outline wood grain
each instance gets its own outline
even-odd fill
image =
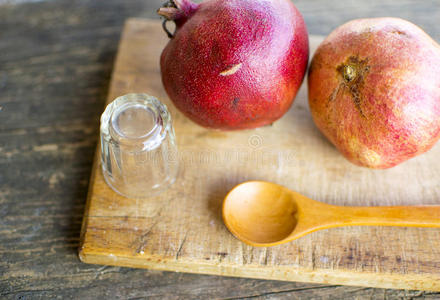
[[[210,131],[193,124],[179,113],[169,101],[161,85],[158,60],[161,51],[167,40],[161,32],[159,23],[134,18],[126,23],[115,66],[108,101],[128,92],[145,92],[156,96],[168,105],[173,116],[180,153],[179,158],[183,166],[179,179],[173,188],[158,197],[144,200],[136,200],[120,197],[107,187],[98,168],[97,159],[91,179],[89,197],[83,224],[80,257],[84,262],[221,275],[340,284],[411,289],[440,290],[440,231],[436,229],[373,227],[357,227],[333,229],[317,232],[291,243],[269,248],[255,248],[239,242],[223,226],[220,216],[221,201],[229,189],[240,182],[248,180],[266,180],[276,182],[322,202],[341,205],[395,205],[440,204],[438,184],[440,166],[436,163],[440,150],[438,145],[428,153],[390,170],[376,171],[361,168],[348,163],[318,132],[310,119],[304,88],[299,94],[291,110],[272,126],[249,131],[231,132]],[[315,47],[321,38],[311,37],[311,44]]]

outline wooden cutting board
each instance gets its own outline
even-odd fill
[[[428,153],[389,170],[371,170],[355,166],[345,160],[314,126],[307,106],[305,83],[288,114],[269,127],[237,132],[220,132],[205,129],[194,124],[178,112],[167,97],[160,80],[159,60],[160,54],[168,39],[159,22],[131,18],[125,25],[113,74],[108,101],[126,93],[144,92],[155,96],[168,105],[173,117],[180,154],[181,170],[177,181],[172,188],[157,197],[143,200],[127,199],[116,194],[104,183],[97,155],[91,177],[89,194],[82,229],[79,257],[83,262],[186,272],[282,280],[394,288],[433,290],[440,291],[440,230],[423,228],[361,227],[340,228],[318,231],[291,243],[269,248],[257,248],[245,245],[228,232],[221,220],[221,203],[227,192],[238,183],[249,180],[267,180],[280,184],[314,199],[333,204],[346,205],[395,205],[440,204],[440,143]],[[323,38],[311,36],[312,52]]]

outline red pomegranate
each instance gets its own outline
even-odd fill
[[[353,163],[370,168],[389,168],[430,149],[440,139],[440,46],[418,27],[411,23],[401,19],[391,18],[353,20],[339,27],[326,38],[316,51],[310,66],[308,78],[310,107],[316,125],[333,144]]]
[[[163,84],[169,96],[179,110],[195,122],[205,127],[226,130],[253,128],[269,124],[280,118],[290,107],[303,79],[307,67],[308,57],[308,37],[305,24],[301,15],[290,0],[212,0],[196,4],[188,0],[173,0],[157,11],[167,19],[163,24],[171,39],[163,51],[160,62]],[[166,23],[169,19],[176,23],[176,30],[172,35],[166,28]]]

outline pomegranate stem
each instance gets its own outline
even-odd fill
[[[173,38],[175,34],[170,32],[167,28],[166,23],[169,21],[174,21],[176,25],[176,29],[184,24],[189,17],[194,13],[198,6],[199,5],[194,3],[189,0],[168,0],[162,7],[158,9],[157,13],[161,16],[165,18],[162,24],[163,29],[167,34],[169,38]]]

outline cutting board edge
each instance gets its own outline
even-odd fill
[[[397,274],[358,272],[348,270],[304,269],[293,269],[292,266],[284,266],[265,268],[255,265],[236,265],[223,263],[211,264],[196,260],[192,261],[177,260],[174,258],[155,257],[151,256],[133,257],[128,257],[113,253],[103,254],[102,249],[95,251],[87,246],[86,240],[79,252],[79,257],[82,262],[91,264],[121,266],[156,270],[163,271],[167,271],[236,277],[272,280],[305,282],[310,283],[344,285],[383,288],[433,291],[440,292],[440,277],[427,278],[426,274],[422,275],[414,274]]]

